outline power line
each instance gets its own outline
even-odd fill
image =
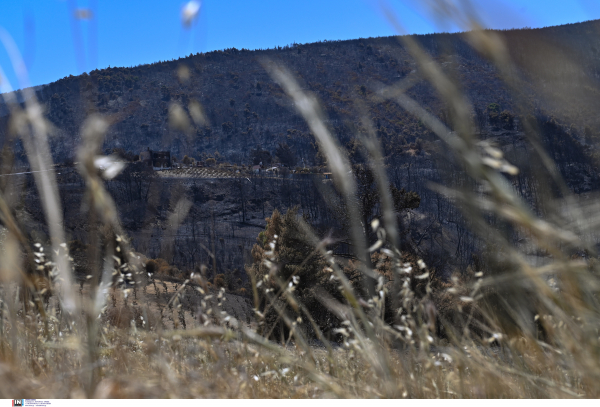
[[[51,171],[55,170],[53,169],[49,169],[47,170],[32,171],[26,172],[14,173],[4,174],[0,174],[0,177],[12,175],[22,175],[36,173]],[[58,174],[60,174],[59,172]]]

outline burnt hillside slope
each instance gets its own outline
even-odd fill
[[[278,143],[286,143],[294,150],[296,162],[315,163],[317,152],[307,127],[278,86],[271,80],[260,62],[266,58],[280,62],[296,74],[306,88],[317,94],[326,110],[331,128],[346,143],[353,137],[353,126],[356,122],[355,99],[365,101],[389,156],[412,149],[419,139],[428,140],[429,132],[420,122],[391,102],[382,102],[373,97],[373,90],[404,78],[413,80],[408,94],[444,120],[445,108],[429,84],[423,79],[415,61],[395,36],[344,41],[329,41],[254,51],[231,49],[193,55],[174,61],[166,61],[129,68],[109,68],[62,79],[37,89],[37,95],[45,106],[49,119],[57,127],[51,143],[54,159],[59,162],[71,159],[80,140],[79,129],[85,117],[95,112],[109,117],[112,123],[105,145],[105,149],[120,148],[137,154],[144,149],[169,150],[178,158],[186,154],[202,159],[217,154],[229,162],[248,164],[248,151],[258,145],[274,154]],[[600,20],[582,23],[533,30],[527,29],[501,32],[516,64],[514,75],[524,78],[527,85],[519,89],[520,95],[511,94],[501,80],[495,67],[476,53],[467,43],[465,34],[435,34],[413,36],[460,85],[474,106],[474,115],[483,126],[497,125],[513,131],[519,120],[492,123],[496,113],[506,112],[516,118],[530,113],[554,115],[582,140],[587,125],[591,130],[600,127],[596,113],[600,105],[597,93],[600,70]],[[168,107],[175,102],[187,110],[191,101],[198,101],[203,108],[208,124],[195,127],[192,133],[185,134],[168,126]],[[0,139],[8,136],[7,107],[0,105]],[[525,111],[518,110],[514,101],[518,97],[525,102]],[[181,67],[189,72],[189,79],[182,80]],[[20,154],[21,148],[17,142],[16,151]]]
[[[280,62],[297,76],[305,88],[318,95],[327,114],[329,126],[342,142],[354,164],[364,160],[355,137],[359,129],[356,99],[366,107],[382,142],[390,181],[395,187],[419,194],[420,206],[401,215],[403,237],[428,264],[441,270],[455,264],[463,269],[482,248],[482,241],[471,231],[455,202],[429,189],[429,182],[460,188],[484,188],[470,183],[441,142],[417,119],[392,102],[375,97],[378,88],[404,80],[412,84],[406,93],[451,127],[448,110],[397,37],[306,44],[259,51],[228,49],[144,66],[98,70],[35,88],[55,129],[50,141],[55,162],[70,162],[80,141],[81,123],[92,112],[106,117],[112,122],[103,148],[107,153],[118,147],[131,157],[148,148],[169,151],[176,157],[215,158],[220,162],[249,165],[258,157],[263,161],[279,159],[291,166],[323,164],[313,136],[280,87],[271,80],[260,62],[269,59]],[[560,198],[559,187],[539,176],[543,165],[522,124],[527,120],[538,130],[539,140],[572,190],[580,194],[600,188],[597,147],[600,127],[598,84],[600,72],[600,20],[549,28],[501,31],[515,64],[511,75],[522,80],[516,90],[505,85],[494,65],[477,54],[467,43],[465,34],[433,34],[413,37],[461,87],[473,106],[472,115],[480,138],[494,143],[521,172],[507,178],[519,193],[541,214],[550,203],[547,197]],[[216,252],[213,274],[229,270],[238,278],[267,216],[276,208],[282,212],[296,206],[320,232],[344,238],[343,223],[310,180],[277,179],[173,180],[152,176],[152,170],[140,177],[133,164],[118,177],[106,184],[116,203],[124,227],[136,249],[149,257],[162,257],[183,270],[212,262],[207,251]],[[85,206],[84,185],[75,168],[66,165],[57,174],[67,233],[70,238],[85,241],[90,227],[77,209]],[[187,111],[197,101],[203,108],[206,123],[185,134],[169,125],[169,109],[177,105]],[[43,214],[31,176],[20,178],[22,221],[43,225]],[[19,143],[10,141],[8,109],[0,103],[0,143],[24,165],[28,162]],[[192,202],[189,213],[175,232],[165,224],[180,198]],[[4,171],[10,172],[11,161],[2,156]],[[516,231],[506,231],[515,240],[522,238]],[[367,183],[364,187],[367,196],[374,186]]]

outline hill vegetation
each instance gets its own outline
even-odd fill
[[[314,93],[325,106],[326,123],[345,148],[351,163],[359,168],[367,161],[360,139],[366,132],[359,119],[362,108],[373,121],[374,131],[381,143],[391,187],[418,195],[420,203],[402,216],[403,228],[409,232],[406,237],[418,254],[448,278],[454,267],[464,268],[471,264],[474,253],[481,257],[481,243],[449,200],[427,187],[429,182],[459,186],[466,182],[431,130],[422,121],[380,93],[385,86],[400,82],[409,96],[452,129],[452,107],[436,91],[400,36],[291,45],[269,50],[223,50],[130,68],[109,68],[59,80],[35,91],[54,128],[50,143],[54,161],[72,164],[85,117],[97,112],[111,123],[101,149],[131,161],[145,149],[166,150],[182,161],[203,161],[208,167],[232,164],[237,166],[282,163],[291,171],[325,172],[326,159],[305,122],[262,64],[268,59],[285,65],[299,78],[303,88]],[[478,135],[499,147],[520,172],[509,180],[538,211],[544,211],[544,190],[560,188],[557,184],[542,185],[535,175],[544,160],[532,153],[537,148],[527,141],[533,129],[572,191],[579,193],[594,191],[600,186],[596,144],[600,128],[595,112],[600,108],[596,94],[600,56],[599,21],[591,21],[566,26],[493,32],[504,41],[514,63],[508,75],[520,83],[515,89],[502,80],[500,69],[470,46],[467,33],[412,36],[446,75],[454,78],[472,105],[470,115]],[[166,258],[180,269],[190,271],[201,264],[212,263],[196,243],[200,240],[208,248],[215,242],[219,272],[241,270],[240,263],[249,257],[257,230],[275,209],[285,212],[296,205],[322,233],[342,224],[309,179],[291,182],[258,179],[254,182],[220,181],[216,183],[157,180],[132,166],[108,184],[127,232],[134,237],[134,247],[151,257]],[[181,196],[193,204],[177,235],[183,240],[172,250],[161,243],[165,222]],[[63,204],[80,207],[83,196],[83,181],[73,169],[64,168],[58,179]],[[14,166],[28,165],[21,140],[12,138],[7,107],[0,107],[0,138],[14,153]],[[85,239],[86,221],[75,216],[67,218],[67,230],[73,239]],[[44,222],[39,199],[30,188],[26,208],[29,218]],[[363,198],[375,197],[373,179],[360,183]],[[365,223],[377,215],[378,203],[365,201]],[[337,253],[349,253],[343,243],[335,249]],[[197,222],[215,219],[200,228]]]
[[[315,93],[326,107],[328,124],[344,145],[351,143],[356,136],[357,127],[355,99],[359,98],[366,103],[388,158],[399,160],[406,154],[422,154],[431,137],[431,132],[409,113],[395,107],[392,101],[381,100],[376,93],[381,87],[404,79],[409,95],[444,121],[449,122],[449,110],[429,83],[413,57],[397,37],[388,37],[291,45],[269,50],[230,49],[193,55],[173,61],[168,61],[128,68],[108,68],[62,79],[45,86],[36,92],[56,130],[51,142],[54,159],[59,162],[73,158],[83,120],[91,113],[100,113],[110,118],[111,125],[102,148],[108,151],[118,148],[137,154],[148,147],[155,150],[169,150],[177,157],[187,156],[205,159],[212,156],[237,164],[250,164],[250,151],[257,148],[266,150],[270,155],[291,163],[304,161],[307,165],[319,165],[318,150],[308,128],[260,63],[266,58],[283,63],[301,80],[305,88]],[[435,34],[414,36],[415,40],[440,64],[444,72],[456,79],[473,106],[472,114],[482,131],[491,128],[515,131],[526,114],[553,115],[579,142],[598,133],[596,88],[600,66],[599,21],[538,29],[511,30],[497,33],[505,42],[515,66],[511,75],[522,78],[524,86],[515,95],[499,77],[498,69],[483,58],[469,45],[465,34]],[[194,117],[193,127],[185,132],[169,123],[169,112],[175,104]],[[8,110],[0,107],[0,137],[8,137]],[[526,101],[517,107],[515,100]]]

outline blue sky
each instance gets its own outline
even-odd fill
[[[36,85],[52,82],[66,76],[109,66],[131,66],[176,58],[194,53],[233,47],[252,49],[307,42],[393,35],[397,33],[387,21],[377,0],[203,0],[198,17],[190,28],[184,28],[181,21],[181,9],[188,1],[175,0],[0,0],[0,26],[10,34],[24,58],[29,75],[29,84]],[[567,1],[563,0],[469,0],[477,10],[484,25],[491,28],[543,27],[600,18],[600,2],[596,0]],[[407,33],[425,33],[457,30],[456,26],[437,21],[423,6],[424,0],[388,0],[387,4],[402,24]],[[13,88],[20,88],[6,50],[0,43],[0,65]],[[75,9],[92,9],[92,19],[80,20],[72,18]]]

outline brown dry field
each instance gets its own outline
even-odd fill
[[[217,324],[229,317],[235,319],[248,327],[253,327],[254,323],[252,305],[250,299],[213,288],[209,288],[204,294],[200,293],[201,288],[194,284],[165,280],[156,278],[147,282],[143,282],[135,291],[132,287],[124,290],[117,287],[111,287],[107,300],[106,308],[102,315],[102,320],[116,327],[123,328],[131,327],[134,320],[137,328],[147,328],[146,324],[150,324],[149,328],[166,330],[177,329],[184,329],[212,323]],[[90,299],[90,283],[77,284],[77,291],[83,301]]]

